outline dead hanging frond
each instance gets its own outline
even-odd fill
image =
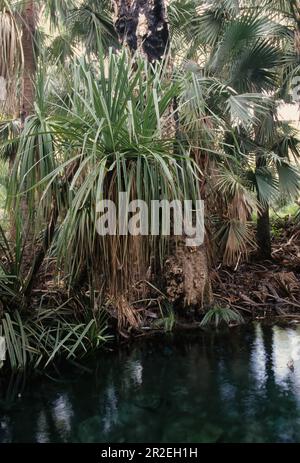
[[[223,241],[223,261],[225,265],[234,265],[238,263],[241,256],[243,260],[248,258],[249,251],[255,249],[255,242],[252,230],[248,223],[244,223],[237,219],[231,218],[226,223],[225,221],[220,231],[220,238],[222,235],[221,244]]]
[[[256,203],[252,195],[242,189],[238,189],[232,199],[228,205],[228,210],[229,216],[233,218],[237,218],[240,222],[245,224],[251,219],[251,215],[255,209]]]
[[[219,224],[215,238],[221,253],[224,265],[235,265],[241,260],[247,259],[249,252],[255,248],[255,242],[252,228],[250,225],[252,212],[257,209],[257,203],[253,193],[245,184],[245,179],[239,175],[227,169],[223,168],[216,174],[214,184],[222,205],[222,210],[218,210],[220,218]]]
[[[16,18],[7,1],[3,0],[0,4],[0,71],[2,102],[0,98],[0,110],[7,112],[13,112],[16,105],[16,84],[18,76],[23,64],[23,57],[21,37],[20,31],[17,23]]]

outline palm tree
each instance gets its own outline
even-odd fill
[[[198,188],[195,167],[187,152],[179,153],[174,157],[174,139],[167,139],[162,136],[161,123],[170,119],[169,108],[179,89],[177,82],[171,82],[164,77],[163,64],[151,69],[144,60],[136,57],[130,59],[124,52],[120,55],[110,54],[105,65],[100,47],[98,56],[100,64],[97,70],[90,69],[87,63],[81,60],[75,63],[68,87],[72,90],[68,98],[51,108],[46,108],[44,86],[37,101],[39,111],[27,122],[22,133],[11,186],[11,198],[17,192],[23,191],[37,217],[37,236],[43,233],[42,251],[34,264],[34,274],[41,265],[40,256],[44,257],[50,245],[54,246],[58,260],[73,288],[84,273],[98,291],[103,284],[119,308],[118,317],[133,320],[138,316],[128,305],[139,295],[144,295],[146,276],[150,266],[154,274],[154,282],[161,273],[167,248],[167,238],[148,236],[115,236],[99,237],[96,232],[97,214],[96,205],[100,198],[113,199],[118,208],[118,192],[127,191],[132,199],[142,199],[151,205],[151,200],[164,199],[170,200],[188,198],[196,201]],[[54,232],[58,213],[60,226]],[[32,281],[31,276],[25,286],[30,287]],[[23,190],[25,178],[27,191]]]
[[[201,59],[204,64],[201,71],[212,76],[216,76],[239,93],[244,92],[249,95],[262,94],[262,102],[265,95],[276,102],[278,98],[282,96],[282,90],[286,77],[284,52],[289,45],[290,37],[290,31],[279,10],[283,2],[256,2],[230,1],[212,1],[199,10],[199,14],[192,16],[183,29],[183,33],[189,41],[194,33],[194,43],[199,51]],[[274,198],[272,188],[267,187],[268,179],[273,178],[269,168],[276,170],[277,161],[270,155],[268,139],[269,131],[263,137],[266,145],[262,147],[262,135],[260,130],[263,125],[266,130],[270,127],[263,124],[264,111],[255,113],[255,123],[236,131],[234,141],[239,151],[243,142],[242,134],[246,130],[248,134],[248,140],[251,144],[256,166],[254,181],[258,202],[257,241],[260,258],[271,258],[271,248],[269,214],[269,205]],[[295,180],[293,169],[290,169],[290,177],[286,176],[284,181],[291,182],[292,188]],[[269,190],[270,195],[267,199],[263,188]],[[255,140],[256,136],[260,138],[259,142]],[[278,187],[284,186],[279,182]]]

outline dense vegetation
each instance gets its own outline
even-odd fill
[[[300,141],[297,126],[279,116],[281,105],[290,103],[300,64],[300,1],[186,0],[140,2],[95,0],[0,0],[0,77],[5,84],[6,97],[0,103],[0,313],[1,317],[0,334],[5,337],[10,368],[17,369],[32,363],[35,367],[45,367],[58,357],[76,359],[101,346],[113,332],[125,336],[148,329],[172,330],[177,320],[191,314],[203,324],[238,323],[243,318],[231,302],[221,305],[214,298],[211,280],[221,267],[233,272],[243,261],[273,261],[270,212],[288,204],[296,204],[299,192]],[[205,200],[206,238],[203,246],[191,249],[165,236],[98,236],[96,228],[98,214],[96,204],[101,199],[113,199],[119,209],[118,192],[127,191],[130,199],[143,199],[147,204],[156,199]]]

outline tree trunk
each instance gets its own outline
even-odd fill
[[[37,21],[37,13],[34,0],[27,0],[24,7],[22,15],[22,42],[24,61],[24,69],[22,83],[21,119],[24,124],[26,117],[32,114],[34,106],[34,96],[35,92],[34,85],[36,69],[35,46],[35,37]]]
[[[24,65],[22,80],[21,109],[20,113],[21,123],[21,128],[23,129],[27,117],[31,115],[34,109],[35,87],[36,60],[35,53],[35,36],[37,24],[37,12],[35,2],[34,0],[27,0],[24,5],[22,16],[22,42]],[[26,274],[30,268],[34,255],[34,236],[31,217],[26,197],[24,194],[20,201],[20,211],[23,227],[24,250],[23,259],[23,273]]]
[[[269,207],[265,206],[262,210],[258,212],[257,223],[257,234],[258,256],[259,258],[264,260],[267,259],[271,259],[271,241],[270,226],[269,211]]]
[[[298,55],[300,55],[300,1],[298,0],[290,0],[290,6],[293,17],[296,24],[296,28],[294,36],[295,46],[295,50]]]
[[[162,59],[167,51],[169,43],[169,31],[166,15],[165,0],[114,0],[115,10],[115,27],[121,43],[128,46],[129,50],[134,52],[138,49],[143,52],[149,61],[152,62]]]
[[[258,211],[257,216],[257,224],[256,237],[258,249],[257,254],[258,258],[263,260],[267,259],[271,259],[271,240],[270,225],[269,210],[269,206],[261,203],[261,199],[258,191],[257,196],[258,202],[262,205]],[[256,154],[256,169],[266,167],[266,160],[260,154]]]

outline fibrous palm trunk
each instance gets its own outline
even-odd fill
[[[264,260],[271,259],[271,236],[270,227],[269,206],[262,203],[259,193],[257,193],[258,204],[260,202],[260,207],[257,214],[257,228],[256,233],[257,247],[258,251],[257,254],[258,258]],[[256,156],[256,170],[266,167],[266,159],[258,154]]]
[[[258,249],[258,255],[259,259],[266,260],[271,259],[271,244],[270,223],[269,210],[269,206],[265,206],[258,212],[257,225],[257,232],[256,236]],[[259,196],[258,199],[259,201]]]
[[[24,61],[24,69],[22,83],[21,117],[24,123],[27,116],[28,116],[32,113],[34,105],[34,82],[36,69],[35,46],[35,37],[37,21],[37,13],[34,0],[27,0],[25,3],[22,15],[22,42]]]
[[[32,114],[34,109],[35,87],[36,60],[35,53],[35,36],[37,24],[37,10],[34,0],[27,0],[24,4],[22,15],[22,43],[24,66],[22,77],[21,110],[20,109],[21,126],[23,129],[26,118]],[[22,218],[23,228],[24,250],[23,269],[26,273],[33,259],[34,247],[34,238],[32,222],[26,197],[25,196],[21,198],[20,207],[20,214]]]
[[[270,260],[272,251],[271,246],[270,218],[269,213],[269,205],[262,201],[258,189],[257,190],[257,199],[260,206],[257,212],[257,224],[256,233],[257,251],[257,255],[258,259],[263,260]],[[264,154],[263,154],[258,151],[256,153],[256,171],[267,168],[267,160]],[[259,144],[261,143],[260,136],[260,131],[257,125],[256,132],[256,140]],[[259,121],[259,116],[257,113],[257,117]]]

